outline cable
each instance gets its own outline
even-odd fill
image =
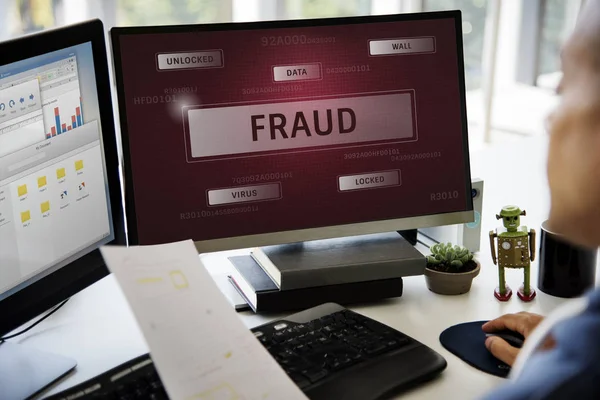
[[[56,306],[44,316],[34,323],[28,327],[14,334],[7,336],[1,337],[0,340],[0,344],[1,344],[8,339],[10,339],[16,337],[25,333],[33,328],[50,316],[63,306],[69,299],[68,297],[67,299],[62,302]]]
[[[417,241],[417,242],[424,246],[428,248],[432,247],[431,246],[423,241],[422,242],[419,238]]]

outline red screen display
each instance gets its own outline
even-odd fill
[[[124,120],[139,244],[154,244],[186,239],[203,240],[470,210],[468,191],[470,187],[465,140],[463,93],[455,18],[279,28],[125,33],[118,35],[120,92],[126,114]]]

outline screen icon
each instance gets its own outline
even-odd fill
[[[44,201],[46,202],[42,202],[40,206],[42,214],[50,211],[50,202],[48,201]]]
[[[62,168],[58,168],[56,171],[57,179],[60,179],[65,178],[66,174],[66,171],[64,167]]]
[[[22,223],[25,223],[30,220],[30,211],[28,210],[26,211],[21,212],[21,219]]]
[[[78,186],[79,196],[82,197],[86,195],[87,195],[87,190],[85,182],[81,182]]]
[[[45,176],[38,177],[38,181],[37,179],[38,184],[38,188],[41,188],[47,185],[47,180],[46,176]]]
[[[21,197],[27,195],[27,185],[25,184],[18,186],[18,196]]]
[[[83,160],[78,160],[76,161],[75,162],[75,170],[78,171],[82,170],[84,166]]]
[[[61,208],[67,205],[68,203],[68,194],[67,190],[65,190],[60,193],[60,202]]]

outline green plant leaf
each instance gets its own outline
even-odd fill
[[[459,260],[454,260],[449,264],[452,266],[457,268],[461,268],[463,265],[463,263]]]

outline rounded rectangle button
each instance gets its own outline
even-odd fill
[[[300,101],[278,102],[259,104],[249,104],[215,107],[211,105],[184,107],[187,120],[184,124],[189,136],[190,159],[201,161],[207,157],[239,158],[248,153],[271,152],[310,151],[305,148],[324,147],[360,146],[373,141],[414,141],[418,139],[417,123],[413,91],[401,91],[343,96],[333,99],[310,98]]]
[[[431,53],[436,52],[435,37],[419,37],[417,38],[404,38],[375,40],[369,40],[369,55],[373,56],[388,55],[416,54]]]
[[[237,187],[207,190],[208,204],[210,206],[240,203],[269,200],[276,200],[281,198],[281,183],[277,182],[278,183],[263,184],[248,186]]]
[[[400,170],[391,170],[389,171],[374,172],[361,174],[342,176],[338,176],[338,183],[339,191],[347,191],[395,186],[399,186],[401,183],[401,177]]]
[[[206,51],[185,52],[173,53],[161,53],[157,54],[157,66],[158,70],[194,69],[205,68],[215,68],[223,66],[223,57],[222,50],[208,50]]]
[[[312,64],[307,64],[283,66],[273,66],[273,78],[275,82],[287,81],[310,80],[316,80],[321,79],[321,63],[314,63]]]

